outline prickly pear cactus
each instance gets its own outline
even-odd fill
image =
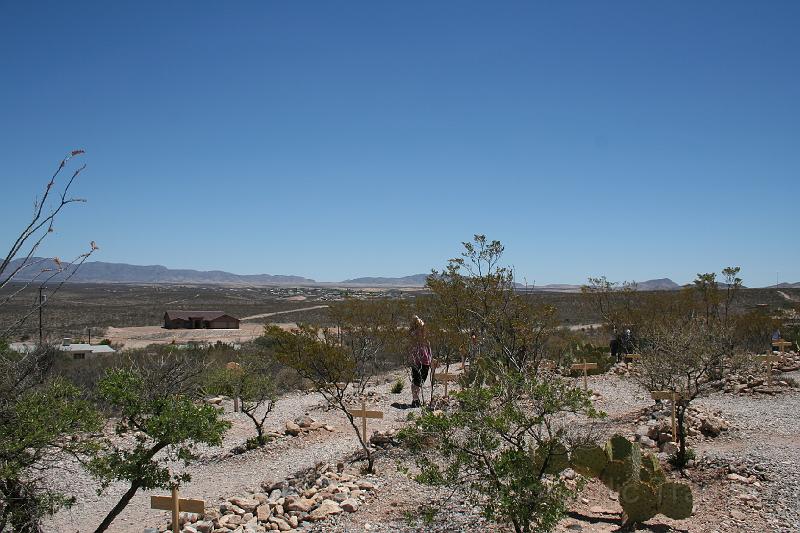
[[[599,479],[611,490],[616,491],[620,491],[622,487],[626,482],[630,481],[633,473],[633,468],[630,461],[614,460],[610,460],[607,464]]]
[[[603,448],[596,446],[582,446],[573,450],[571,458],[571,464],[573,469],[577,472],[587,476],[596,477],[600,477],[609,460],[607,455]]]
[[[683,519],[692,515],[692,489],[686,484],[666,481],[666,476],[657,458],[652,453],[642,453],[639,443],[632,443],[620,435],[614,435],[602,448],[598,446],[585,446],[576,448],[572,452],[570,463],[573,469],[582,474],[599,478],[611,490],[619,492],[619,500],[625,513],[625,522],[629,524],[643,522],[660,513],[674,519]]]
[[[619,501],[624,511],[629,523],[638,523],[646,521],[655,516],[658,512],[658,497],[652,487],[647,483],[634,480],[625,484],[619,492]]]
[[[692,515],[693,499],[691,488],[687,485],[682,483],[666,482],[660,485],[658,492],[658,511],[668,517],[677,520],[687,518]]]
[[[606,451],[610,460],[624,460],[629,457],[634,448],[634,444],[624,437],[620,435],[614,435],[606,444]]]
[[[640,473],[639,477],[641,481],[647,482],[656,487],[667,480],[659,461],[653,454],[647,453],[642,456],[641,463]]]

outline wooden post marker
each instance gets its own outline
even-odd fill
[[[771,349],[768,354],[764,355],[757,355],[756,358],[764,363],[766,367],[767,382],[768,386],[772,386],[772,363],[780,360],[780,356],[772,354]]]
[[[676,404],[676,403],[682,397],[679,393],[672,391],[651,391],[651,395],[654,400],[668,400],[672,403],[671,407],[672,434],[673,442],[677,442]]]
[[[240,364],[236,362],[232,361],[226,364],[226,370],[233,372],[241,372],[242,368]],[[234,409],[234,413],[240,412],[240,398],[235,396],[233,405]]]
[[[205,504],[204,500],[192,499],[180,499],[177,487],[172,487],[171,496],[151,496],[151,509],[172,511],[172,529],[173,533],[181,533],[180,520],[180,512],[184,512],[200,514],[204,514]]]
[[[772,344],[773,347],[778,348],[779,353],[783,353],[786,351],[785,348],[791,346],[792,343],[783,339],[778,339],[777,341],[773,341]]]
[[[448,383],[457,381],[461,375],[449,373],[442,372],[444,373],[435,373],[433,377],[436,382],[444,382],[444,397],[448,397]]]
[[[586,363],[585,358],[582,363],[576,364],[572,364],[571,371],[583,371],[583,377],[584,389],[588,391],[588,376],[587,371],[597,369],[599,364],[595,363]]]
[[[362,419],[362,436],[364,443],[368,444],[367,429],[367,419],[370,418],[382,419],[385,414],[381,411],[369,411],[366,409],[366,405],[365,401],[362,401],[362,410],[353,410],[350,412],[353,417]]]
[[[629,363],[635,361],[641,360],[641,356],[642,355],[633,353],[634,354],[625,354],[624,358],[627,363]]]

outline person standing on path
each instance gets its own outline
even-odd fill
[[[421,407],[419,396],[423,384],[427,379],[432,361],[431,348],[426,336],[425,328],[425,324],[418,316],[413,315],[409,329],[411,337],[411,347],[409,357],[411,368],[412,384],[411,388],[412,394],[412,402],[411,407]]]

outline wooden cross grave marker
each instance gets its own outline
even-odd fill
[[[676,402],[682,398],[679,393],[672,391],[651,391],[651,395],[654,400],[669,400],[671,404],[672,438],[673,438],[673,442],[677,442]]]
[[[362,400],[362,408],[359,410],[353,410],[349,413],[355,418],[362,418],[362,437],[365,444],[369,443],[367,435],[367,419],[370,418],[382,419],[385,414],[381,411],[368,411],[366,408],[366,402]]]
[[[786,348],[792,345],[792,343],[783,339],[779,339],[772,342],[772,347],[777,349],[781,357],[781,361],[783,364],[784,357],[785,351],[786,353]]]
[[[200,514],[204,514],[205,504],[204,500],[194,499],[180,499],[177,487],[172,487],[171,496],[151,496],[151,509],[172,511],[172,529],[173,533],[181,533],[180,520],[180,512],[184,512]]]
[[[458,381],[461,375],[450,373],[443,372],[441,373],[433,373],[433,380],[436,382],[444,382],[444,396],[445,398],[449,397],[448,392],[448,383]]]
[[[226,370],[233,372],[241,372],[242,368],[240,364],[236,362],[232,361],[226,364]],[[233,400],[234,413],[237,413],[241,411],[240,398],[235,396]]]
[[[597,369],[599,364],[595,363],[587,363],[584,358],[581,363],[571,364],[571,371],[583,371],[583,379],[584,389],[588,391],[588,376],[587,371]]]
[[[631,353],[633,354],[625,354],[624,358],[627,363],[628,363],[641,360],[641,354]]]
[[[766,369],[767,381],[767,385],[770,386],[772,385],[772,363],[775,362],[780,361],[781,357],[779,355],[775,355],[770,351],[765,355],[757,355],[756,358],[765,364]]]

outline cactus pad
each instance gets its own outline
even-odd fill
[[[649,484],[634,480],[625,484],[619,492],[619,501],[624,511],[629,523],[638,523],[643,522],[655,516],[658,512],[658,499],[654,490]]]
[[[565,446],[559,442],[553,442],[549,444],[542,444],[535,452],[535,463],[538,469],[549,452],[548,463],[544,473],[555,475],[559,474],[570,466],[568,459],[568,452]]]
[[[668,517],[677,520],[688,518],[692,515],[693,499],[691,489],[687,484],[671,482],[666,482],[659,487],[658,502],[658,511]]]
[[[601,475],[601,480],[610,490],[617,491],[621,490],[622,486],[626,483],[631,480],[632,474],[632,465],[630,461],[612,460],[607,463],[607,464]]]
[[[605,451],[599,446],[581,446],[572,450],[571,463],[573,469],[580,473],[588,476],[599,477],[602,473],[609,460]]]
[[[617,434],[611,437],[611,439],[607,442],[606,447],[609,459],[614,460],[623,460],[629,457],[635,445],[622,436]]]
[[[640,478],[641,481],[647,482],[656,487],[667,480],[659,461],[653,454],[648,453],[643,455],[641,459]]]

